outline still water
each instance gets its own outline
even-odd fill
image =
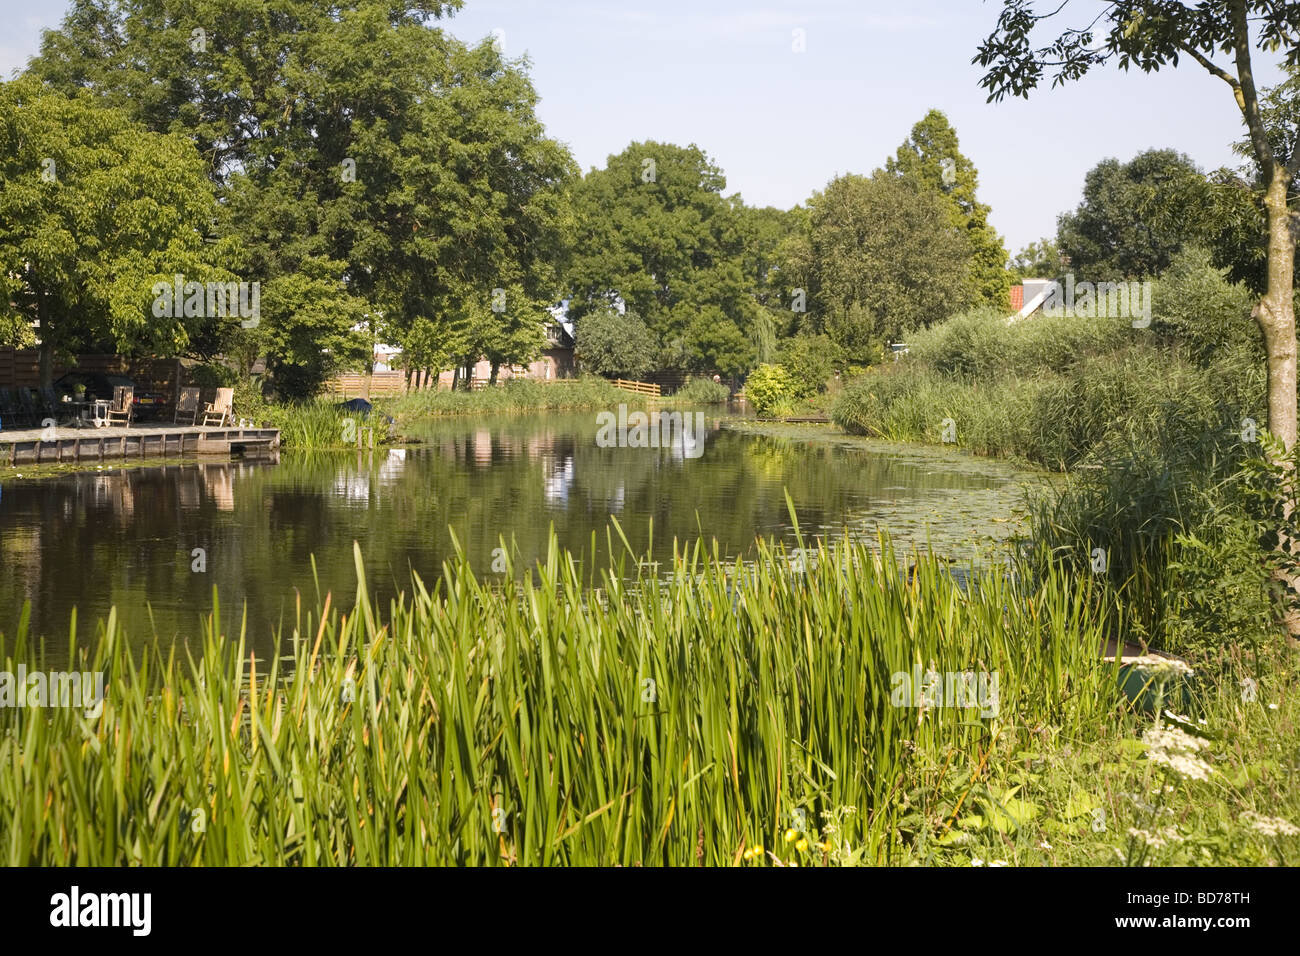
[[[680,448],[599,448],[592,413],[430,422],[411,434],[419,444],[361,454],[283,454],[278,463],[172,463],[0,481],[0,633],[13,635],[25,601],[30,603],[30,633],[46,637],[55,655],[67,641],[72,610],[77,609],[79,641],[93,636],[95,621],[115,606],[133,642],[195,636],[217,590],[226,631],[246,612],[251,646],[269,651],[278,621],[293,619],[295,587],[314,606],[313,556],[321,588],[347,607],[355,591],[353,541],[360,543],[371,588],[385,602],[408,584],[412,570],[432,582],[458,540],[478,573],[489,574],[502,537],[524,565],[544,556],[551,527],[562,545],[580,554],[604,560],[610,516],[616,517],[633,548],[670,561],[674,540],[716,539],[723,554],[733,558],[751,555],[756,536],[794,541],[785,492],[790,492],[804,536],[874,535],[879,524],[905,547],[929,545],[961,560],[1017,530],[1016,514],[1038,476],[950,450],[889,446],[852,439],[827,426],[756,427],[709,412],[704,453],[692,458]]]

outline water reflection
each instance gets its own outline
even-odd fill
[[[0,490],[0,631],[12,634],[24,600],[32,602],[32,632],[65,641],[72,607],[78,608],[82,636],[115,605],[137,641],[192,635],[218,587],[224,620],[233,630],[246,610],[251,645],[269,653],[275,625],[293,614],[295,587],[315,603],[311,558],[315,556],[321,588],[349,603],[355,586],[351,545],[359,542],[377,598],[384,602],[407,585],[411,570],[432,582],[453,551],[450,527],[478,573],[491,574],[492,550],[503,536],[525,566],[542,557],[551,525],[562,544],[588,560],[593,530],[602,561],[609,518],[616,515],[633,548],[652,548],[657,561],[670,563],[674,539],[717,538],[722,554],[741,558],[750,553],[756,536],[793,537],[785,496],[789,490],[805,534],[872,534],[881,522],[905,541],[935,539],[936,546],[960,555],[974,537],[1010,531],[1008,519],[1021,498],[1020,475],[1004,466],[899,450],[741,434],[710,420],[703,455],[693,459],[684,448],[601,448],[590,415],[481,421],[453,420],[428,425],[412,447],[330,455],[283,455],[280,463],[177,463],[29,480],[5,480]],[[201,546],[207,553],[207,572],[192,572],[190,554]]]

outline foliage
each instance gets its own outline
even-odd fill
[[[613,305],[586,313],[576,324],[577,356],[585,370],[608,377],[637,379],[655,367],[658,349],[656,340],[642,319],[629,309],[621,313]]]
[[[63,90],[86,86],[151,129],[193,136],[222,199],[219,230],[242,240],[244,251],[236,263],[246,277],[267,283],[305,271],[317,279],[315,263],[340,263],[337,278],[368,313],[384,312],[384,336],[416,347],[416,361],[445,360],[429,346],[432,337],[458,358],[504,364],[532,359],[543,342],[543,308],[559,298],[555,271],[568,221],[563,193],[576,170],[565,148],[545,136],[534,110],[537,98],[522,62],[506,61],[491,41],[470,47],[425,22],[459,8],[460,2],[360,0],[326,6],[314,0],[288,0],[273,7],[208,0],[77,0],[60,29],[47,34],[31,72]],[[298,393],[319,371],[295,349],[290,391]],[[231,332],[232,340],[205,341],[202,352],[231,351],[246,355],[252,344]]]
[[[839,363],[838,350],[828,336],[803,334],[792,337],[783,343],[779,364],[788,371],[795,382],[798,392],[797,397],[802,398],[826,390],[827,384]]]
[[[897,340],[903,335],[954,313],[969,301],[970,246],[964,231],[953,224],[950,205],[938,195],[918,189],[881,171],[870,178],[853,175],[839,176],[811,200],[806,254],[812,270],[813,304],[805,318],[805,329],[826,334],[851,358],[869,361],[882,339]]]
[[[783,365],[763,364],[753,370],[745,381],[744,392],[746,398],[760,415],[771,415],[779,413],[800,397],[800,384]]]
[[[977,200],[978,173],[970,159],[961,153],[956,132],[943,112],[933,108],[914,126],[908,139],[887,162],[886,170],[905,179],[917,187],[945,198],[951,206],[953,222],[964,230],[970,246],[969,281],[971,285],[971,302],[1001,308],[1006,304],[1011,281],[1006,267],[1008,255],[1001,238],[988,222],[990,207]]]
[[[207,225],[217,208],[198,153],[182,136],[151,134],[119,111],[106,108],[86,92],[67,97],[26,79],[0,84],[0,272],[5,309],[13,309],[5,323],[40,322],[43,385],[50,385],[54,357],[104,347],[131,353],[183,349],[203,318],[152,315],[156,282],[172,285],[175,274],[200,282],[229,280],[233,276],[214,265],[229,244],[210,245]]]
[[[1044,238],[1037,241],[1031,242],[1012,258],[1009,271],[1014,282],[1019,283],[1031,278],[1058,279],[1066,273],[1067,266],[1054,238]],[[1004,303],[997,303],[1000,307]]]
[[[1163,273],[1182,249],[1201,235],[1208,201],[1202,172],[1187,156],[1168,149],[1143,151],[1125,164],[1113,159],[1103,160],[1086,175],[1082,202],[1074,212],[1061,215],[1058,224],[1059,252],[1069,260],[1068,269],[1082,279],[1093,281],[1115,281],[1153,277]]]
[[[730,388],[725,384],[703,377],[692,377],[671,396],[672,404],[687,405],[722,404],[727,402],[730,397]]]
[[[632,407],[645,404],[642,396],[616,387],[598,376],[586,375],[579,378],[545,382],[512,378],[497,386],[470,392],[439,390],[412,391],[399,398],[381,404],[381,409],[396,417],[400,423],[426,417],[484,414],[523,413],[536,411],[574,409],[614,409],[621,403]]]
[[[576,229],[565,277],[572,296],[570,310],[580,323],[585,313],[601,309],[620,299],[643,320],[663,345],[678,337],[687,337],[685,356],[695,352],[689,340],[691,322],[703,308],[712,307],[728,320],[746,328],[757,306],[746,285],[742,253],[743,243],[734,206],[721,195],[726,183],[723,173],[701,149],[651,141],[633,143],[617,155],[610,156],[604,169],[593,169],[574,187],[573,200]]]

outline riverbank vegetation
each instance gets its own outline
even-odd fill
[[[159,646],[138,660],[114,618],[102,621],[79,669],[109,673],[103,708],[0,708],[1,858],[9,865],[468,864],[714,865],[1276,863],[1297,859],[1294,733],[1299,712],[1288,668],[1265,669],[1249,703],[1232,687],[1148,667],[1146,708],[1121,693],[1119,666],[1101,659],[1096,587],[1051,568],[1035,579],[976,573],[964,590],[931,558],[906,575],[889,548],[841,542],[791,552],[764,545],[753,563],[727,566],[698,544],[684,547],[671,569],[645,565],[629,550],[600,569],[582,567],[553,545],[530,571],[476,579],[463,556],[383,609],[372,604],[358,553],[355,600],[303,591],[281,634],[286,659],[257,660],[246,653],[246,623],[209,617],[201,644],[186,653]],[[7,669],[43,670],[42,657],[20,633],[0,648]],[[929,672],[971,674],[968,700],[943,689],[904,686]],[[1178,717],[1154,715],[1174,698]]]

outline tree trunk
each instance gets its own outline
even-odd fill
[[[499,368],[499,362],[496,360],[492,360],[489,384],[491,385],[495,385],[497,381]]]
[[[1266,352],[1268,431],[1290,451],[1297,442],[1297,347],[1294,302],[1294,266],[1295,242],[1291,229],[1287,198],[1290,177],[1280,163],[1274,165],[1265,197],[1268,232],[1267,287],[1263,297],[1253,311],[1262,333]],[[1292,638],[1300,637],[1300,580],[1285,570],[1278,570],[1273,576],[1286,590],[1288,600],[1283,623]],[[1296,504],[1295,476],[1290,476],[1284,486],[1283,525],[1288,526]],[[1282,554],[1289,556],[1296,545],[1285,532],[1279,532],[1277,547]]]
[[[1263,335],[1267,358],[1268,431],[1289,450],[1297,441],[1297,349],[1293,283],[1295,245],[1290,228],[1290,215],[1286,204],[1288,183],[1285,172],[1280,166],[1274,170],[1265,198],[1268,221],[1268,239],[1267,286],[1265,294],[1255,308],[1255,317]]]

